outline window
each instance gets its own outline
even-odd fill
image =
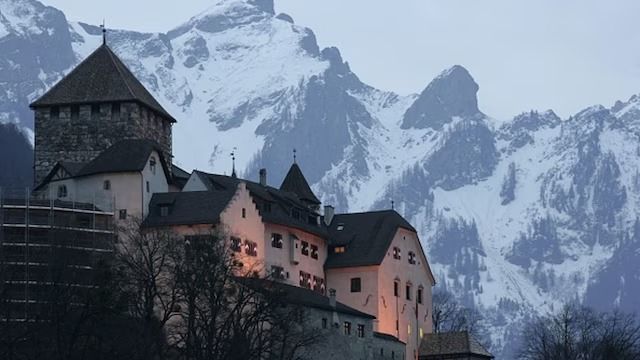
[[[150,170],[155,176],[156,172],[156,161],[155,157],[152,156],[150,159],[149,163],[150,167]]]
[[[95,104],[91,105],[91,116],[92,120],[99,120],[100,114],[100,105],[98,104]]]
[[[230,238],[231,242],[231,250],[235,252],[240,252],[241,250],[241,239],[236,237],[232,237]]]
[[[57,120],[59,119],[59,115],[60,111],[59,112],[59,107],[55,106],[54,106],[50,108],[50,119],[53,120]]]
[[[400,281],[396,280],[394,282],[394,295],[395,297],[399,297],[399,282]]]
[[[334,248],[334,253],[344,253],[346,250],[345,246],[338,246]]]
[[[405,288],[406,290],[406,300],[411,300],[412,298],[412,285],[409,283],[407,283]]]
[[[417,291],[417,302],[420,304],[424,303],[423,302],[423,288],[421,287],[419,287]]]
[[[313,276],[313,290],[321,294],[324,294],[325,290],[324,278]]]
[[[111,189],[111,185],[110,180],[105,180],[103,183],[103,189],[105,190],[109,190]]]
[[[150,191],[150,185],[149,181],[146,181],[146,192],[149,193]]]
[[[79,112],[80,110],[78,105],[72,105],[70,109],[70,115],[71,121],[78,121],[79,117]]]
[[[342,231],[344,228],[344,224],[341,223],[337,225],[337,231]]]
[[[167,205],[164,205],[160,206],[160,216],[163,217],[167,217],[169,214],[169,206]]]
[[[120,120],[120,112],[121,108],[119,103],[113,103],[112,105],[112,109],[111,113],[112,117],[112,120]]]
[[[361,278],[357,277],[355,278],[351,278],[350,283],[351,291],[352,293],[356,293],[361,292]]]
[[[67,189],[66,185],[62,185],[58,186],[58,196],[59,198],[63,198],[67,197]]]
[[[411,335],[411,327],[410,323],[407,327],[407,334],[410,335]]]
[[[318,258],[318,246],[312,244],[311,247],[311,258],[317,260]]]
[[[284,268],[280,266],[274,266],[276,265],[271,266],[271,277],[277,280],[283,280],[285,279],[285,275]]]
[[[347,321],[345,321],[344,324],[344,335],[351,335],[351,323]]]
[[[119,219],[123,220],[127,218],[127,210],[125,209],[120,209],[119,212]]]
[[[419,334],[420,338],[423,338],[424,336],[424,330],[421,328],[419,328]]]
[[[302,255],[308,256],[309,254],[309,243],[305,241],[302,241],[301,244],[301,251]]]
[[[362,324],[358,324],[357,327],[357,336],[360,338],[364,338],[365,328],[366,327]]]
[[[277,233],[272,233],[271,240],[271,245],[272,247],[282,249],[283,247],[283,238],[281,234]]]
[[[408,254],[408,260],[409,264],[416,264],[416,254],[414,252],[410,251]]]
[[[300,271],[300,287],[303,287],[311,290],[312,286],[311,274],[307,273],[303,271]]]
[[[394,247],[393,250],[393,258],[397,260],[400,260],[401,258],[401,252],[400,248],[396,247]]]
[[[328,319],[326,318],[322,318],[322,327],[323,329],[327,329],[328,325]]]
[[[257,243],[247,240],[245,240],[245,253],[250,256],[257,256]]]
[[[246,218],[246,208],[242,208],[242,218]]]

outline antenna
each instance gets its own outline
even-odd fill
[[[107,32],[105,24],[105,20],[103,18],[103,22],[100,26],[100,27],[102,30],[103,45],[106,45],[106,32]]]

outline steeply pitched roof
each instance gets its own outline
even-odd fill
[[[184,187],[188,180],[190,176],[190,174],[181,168],[174,164],[171,165],[172,169],[172,180],[173,184],[177,186],[181,189]]]
[[[274,188],[269,186],[265,186],[255,182],[223,175],[211,174],[198,171],[194,171],[195,175],[199,177],[206,186],[208,190],[212,191],[223,190],[231,188],[235,189],[240,181],[245,183],[264,221],[276,224],[298,228],[304,231],[323,237],[327,237],[327,231],[325,227],[318,223],[319,215],[308,208],[307,204],[301,201],[297,194]],[[294,217],[294,210],[300,216]],[[309,221],[311,216],[314,222]]]
[[[179,225],[216,224],[219,222],[220,216],[235,194],[235,189],[230,189],[213,192],[209,191],[157,193],[153,195],[149,205],[149,214],[143,223],[143,227],[153,227]],[[161,216],[160,209],[161,206],[168,206],[169,210],[168,216]]]
[[[419,354],[419,359],[440,359],[444,356],[473,356],[488,359],[492,359],[495,357],[490,353],[475,339],[466,331],[460,332],[434,333],[424,335],[420,345]]]
[[[96,103],[131,101],[142,103],[171,121],[176,121],[157,101],[139,81],[127,67],[107,45],[104,44],[97,49],[61,80],[42,96],[31,104],[32,108],[55,105],[83,104]]]
[[[149,140],[139,139],[131,139],[129,140],[123,140],[116,143],[101,153],[94,159],[85,165],[76,175],[75,177],[92,175],[102,173],[132,172],[141,171],[144,169],[149,158],[154,150],[160,155],[160,162],[167,177],[169,173],[168,167],[164,159],[163,152],[159,144]]]
[[[302,200],[310,203],[319,205],[321,203],[315,195],[311,189],[300,168],[295,162],[289,170],[287,174],[280,187],[281,190],[290,192],[296,194]]]
[[[404,228],[411,231],[417,232],[400,214],[393,210],[367,212],[335,215],[329,227],[329,237],[331,246],[346,246],[345,253],[330,253],[324,267],[329,268],[376,265],[381,264],[398,228]]]
[[[312,290],[269,280],[256,278],[238,278],[242,283],[254,287],[258,287],[277,291],[281,293],[283,300],[287,303],[329,311],[333,311],[335,309],[331,306],[329,297]],[[375,319],[375,316],[362,312],[337,301],[336,302],[335,312],[341,313],[368,319]]]

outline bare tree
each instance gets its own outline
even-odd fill
[[[575,305],[566,305],[560,312],[541,317],[528,324],[525,329],[519,357],[526,360],[544,360],[548,359],[569,360],[595,360],[616,359],[623,360],[640,358],[640,325],[636,320],[635,316],[623,314],[619,312],[607,313],[598,313],[588,308]]]
[[[480,315],[475,309],[471,309],[464,306],[455,298],[453,294],[444,290],[437,290],[433,292],[432,301],[433,307],[432,311],[433,331],[437,333],[442,332],[468,331],[475,334],[482,328],[480,323],[482,319]]]

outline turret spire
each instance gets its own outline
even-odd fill
[[[238,148],[234,147],[233,150],[230,155],[231,155],[232,161],[232,172],[231,176],[234,178],[237,178],[237,176],[235,168],[235,153],[237,149]]]
[[[106,45],[106,32],[107,32],[105,24],[105,20],[103,18],[103,22],[100,26],[102,30],[102,35],[103,45]]]

